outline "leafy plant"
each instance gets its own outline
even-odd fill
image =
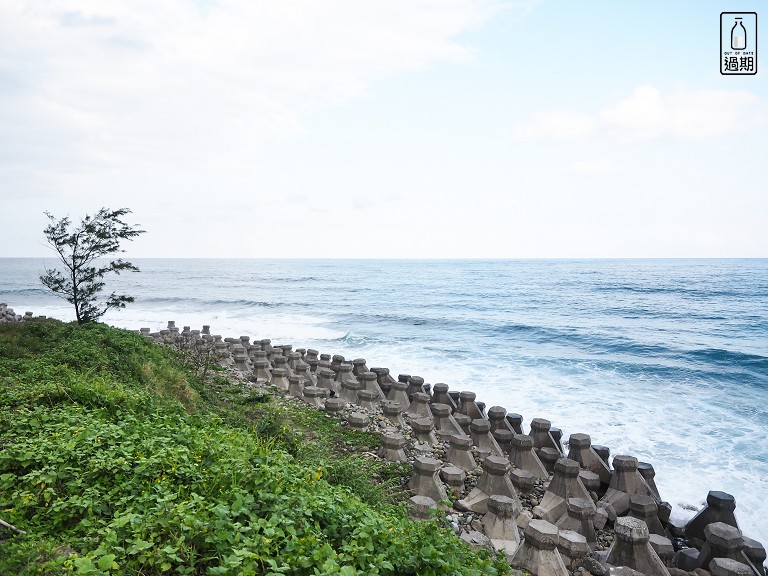
[[[97,259],[107,257],[118,252],[125,252],[119,247],[122,240],[131,240],[145,232],[123,222],[121,217],[131,212],[127,207],[112,211],[102,207],[93,217],[86,215],[78,226],[73,228],[68,216],[57,220],[52,214],[45,212],[51,223],[43,230],[48,243],[56,252],[65,271],[47,268],[40,279],[44,286],[73,305],[78,324],[96,321],[110,309],[124,308],[126,304],[134,301],[133,297],[112,292],[101,304],[98,297],[105,285],[103,278],[110,273],[119,274],[124,271],[139,272],[138,268],[131,263],[120,259],[110,261],[105,264],[97,264]]]
[[[18,325],[0,324],[0,507],[0,516],[27,534],[0,533],[0,573],[20,576],[74,574],[95,576],[183,574],[192,576],[333,575],[488,575],[508,572],[505,559],[474,551],[434,522],[416,523],[407,518],[403,506],[391,505],[374,487],[396,490],[404,466],[365,460],[354,451],[375,445],[370,435],[348,431],[333,418],[299,405],[288,408],[275,402],[219,405],[200,398],[189,404],[189,393],[180,388],[184,372],[167,350],[136,334],[99,324],[83,325],[35,320]],[[340,457],[336,450],[345,445],[349,451]]]

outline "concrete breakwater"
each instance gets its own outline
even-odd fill
[[[23,315],[17,314],[14,309],[9,307],[6,303],[0,303],[0,322],[19,322],[25,319],[33,318],[33,313],[28,311]]]
[[[351,429],[381,433],[380,458],[412,463],[414,472],[407,487],[415,494],[409,500],[412,517],[427,519],[439,513],[462,539],[474,545],[488,546],[507,555],[511,566],[537,574],[627,574],[668,575],[697,574],[766,576],[764,545],[742,534],[735,516],[736,501],[730,494],[710,490],[705,507],[683,526],[670,521],[671,507],[658,492],[653,465],[625,454],[611,457],[609,447],[592,444],[590,435],[576,432],[565,439],[562,431],[543,418],[532,418],[526,434],[523,417],[500,406],[487,407],[472,391],[453,391],[444,383],[429,384],[420,376],[406,374],[392,375],[387,367],[369,367],[365,358],[352,359],[285,344],[273,345],[270,339],[253,340],[249,337],[227,338],[211,334],[209,325],[195,331],[186,326],[180,329],[171,320],[166,328],[156,332],[144,327],[139,332],[158,343],[173,346],[194,355],[208,354],[209,360],[229,369],[254,386],[271,387],[344,420]]]
[[[381,433],[380,458],[411,462],[415,471],[408,484],[414,495],[410,500],[413,517],[436,517],[471,544],[491,546],[507,555],[511,564],[538,574],[605,574],[609,573],[682,574],[764,574],[764,547],[740,533],[736,519],[734,498],[722,492],[709,492],[706,507],[682,527],[669,520],[669,505],[664,502],[655,484],[653,467],[628,455],[611,456],[609,448],[594,445],[588,434],[565,435],[542,417],[529,422],[499,406],[486,407],[472,391],[455,391],[441,383],[430,385],[418,376],[390,374],[386,368],[369,368],[365,359],[347,359],[287,345],[272,345],[268,339],[251,342],[249,337],[227,338],[211,335],[208,326],[202,330],[178,329],[173,322],[162,331],[141,330],[149,339],[221,365],[246,385],[282,392],[287,402],[304,402],[342,420],[350,428]],[[10,314],[16,322],[32,315]]]

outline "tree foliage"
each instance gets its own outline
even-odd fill
[[[97,260],[125,251],[119,246],[122,240],[131,240],[145,232],[124,222],[121,218],[132,211],[127,208],[121,208],[113,211],[102,207],[94,216],[86,215],[76,228],[67,216],[57,220],[51,213],[45,212],[51,223],[43,230],[48,243],[57,253],[64,270],[46,268],[40,279],[43,285],[74,306],[77,322],[81,324],[96,321],[110,309],[124,308],[126,304],[134,301],[133,297],[113,292],[105,298],[101,294],[105,285],[104,276],[111,273],[118,274],[125,271],[138,272],[138,267],[120,258],[106,262]]]

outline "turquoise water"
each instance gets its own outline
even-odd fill
[[[676,519],[688,518],[703,502],[709,489],[733,493],[737,501],[737,517],[745,533],[768,544],[768,441],[768,260],[331,261],[313,260],[221,260],[135,260],[143,272],[120,277],[120,285],[137,299],[133,305],[104,319],[112,324],[134,329],[145,326],[158,330],[169,320],[195,328],[210,323],[212,332],[226,336],[248,335],[368,360],[368,366],[387,366],[395,373],[419,374],[428,382],[445,382],[455,390],[472,389],[488,406],[498,404],[523,415],[526,423],[536,417],[548,418],[567,435],[583,431],[616,454],[632,454],[655,465],[661,496],[673,504]],[[73,318],[67,304],[44,291],[37,280],[44,260],[0,259],[0,298],[17,310]]]

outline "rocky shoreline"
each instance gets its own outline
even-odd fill
[[[298,403],[312,405],[352,429],[381,435],[381,448],[376,452],[364,450],[364,457],[411,463],[415,472],[406,485],[414,495],[409,501],[412,517],[436,520],[468,543],[506,554],[511,567],[541,575],[640,574],[667,576],[749,576],[766,576],[764,546],[740,533],[734,512],[737,503],[730,494],[713,491],[707,495],[707,505],[683,526],[670,521],[671,506],[662,499],[655,484],[653,466],[626,455],[611,456],[607,447],[592,445],[588,434],[572,434],[563,442],[562,432],[540,417],[532,420],[527,434],[523,434],[522,417],[497,406],[486,408],[471,391],[452,392],[445,383],[427,384],[422,377],[401,374],[395,379],[386,368],[368,368],[365,359],[353,359],[285,345],[273,345],[269,339],[253,341],[248,337],[226,338],[211,334],[208,325],[201,330],[179,329],[172,320],[165,329],[155,332],[143,327],[139,332],[159,344],[172,346],[203,364],[217,364],[247,389],[258,389],[289,409]],[[31,312],[19,316],[5,304],[0,304],[0,322],[18,322],[32,317]]]
[[[581,576],[636,573],[661,576],[750,574],[766,576],[764,546],[741,534],[734,514],[735,500],[727,493],[709,492],[708,505],[683,527],[670,522],[671,506],[660,498],[651,465],[626,455],[615,455],[609,465],[609,448],[592,445],[588,434],[571,434],[563,449],[562,432],[543,419],[532,419],[529,434],[523,434],[522,417],[498,406],[488,408],[470,391],[450,391],[445,383],[427,384],[422,377],[402,374],[395,379],[386,368],[368,368],[365,358],[352,359],[288,345],[273,345],[269,339],[252,341],[249,337],[227,338],[211,334],[208,325],[201,330],[179,329],[173,321],[157,333],[145,327],[139,332],[159,343],[213,354],[215,361],[250,386],[280,394],[289,402],[303,402],[342,420],[351,429],[381,434],[382,449],[367,457],[409,462],[415,469],[407,487],[415,494],[410,500],[412,517],[438,519],[471,545],[489,547],[506,554],[512,567],[543,575],[574,574]]]
[[[17,314],[14,309],[9,307],[6,303],[0,303],[0,323],[5,322],[19,322],[25,319],[29,319],[33,317],[33,313],[28,311],[23,315]]]

